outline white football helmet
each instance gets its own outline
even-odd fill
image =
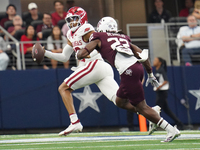
[[[97,32],[117,32],[118,30],[118,26],[116,21],[111,17],[104,17],[98,22],[97,27]]]
[[[73,7],[69,9],[65,18],[66,21],[68,26],[72,31],[72,32],[76,31],[79,27],[85,23],[89,22],[88,21],[87,14],[85,10],[83,8],[75,6],[76,7]]]

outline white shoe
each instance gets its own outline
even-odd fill
[[[156,131],[158,126],[156,126],[158,125],[150,121],[149,122],[149,133],[147,134],[151,135],[154,131]],[[157,105],[151,108],[154,109],[159,115],[160,117],[161,108]]]
[[[172,132],[168,132],[168,133],[165,140],[163,141],[160,142],[172,142],[173,140],[181,135],[179,130],[178,130],[176,125],[175,124],[174,129]]]
[[[69,128],[66,128],[63,132],[62,130],[59,134],[59,136],[66,135],[67,135],[73,132],[82,132],[83,127],[81,123],[79,122],[75,124],[72,124],[72,123],[67,127]]]

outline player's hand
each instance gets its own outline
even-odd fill
[[[154,73],[150,73],[149,75],[148,73],[148,78],[145,85],[147,87],[150,82],[152,86],[159,87],[159,84],[157,80],[153,74]]]
[[[44,55],[46,51],[45,49],[45,46],[42,46],[42,47],[44,51]]]
[[[92,58],[90,57],[92,56],[88,55],[84,58]]]

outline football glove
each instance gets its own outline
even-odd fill
[[[159,84],[157,80],[153,74],[154,73],[150,73],[149,75],[148,73],[148,78],[145,85],[147,87],[150,82],[152,86],[159,87]]]

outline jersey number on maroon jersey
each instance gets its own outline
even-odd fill
[[[111,46],[111,47],[113,50],[117,50],[118,52],[125,53],[129,55],[133,55],[133,53],[131,49],[130,48],[129,43],[126,39],[122,38],[119,38],[119,39],[115,37],[111,38],[108,38],[107,41],[109,42],[114,41],[114,42]]]

